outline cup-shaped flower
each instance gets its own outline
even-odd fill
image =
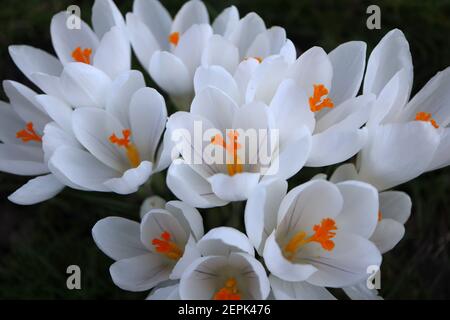
[[[24,45],[14,45],[9,47],[10,55],[17,66],[24,74],[28,78],[45,93],[62,99],[66,98],[67,90],[61,82],[60,77],[64,66],[73,62],[85,64],[99,70],[107,77],[113,79],[123,71],[130,70],[131,64],[131,49],[126,32],[124,20],[120,12],[112,0],[96,0],[92,9],[92,22],[95,32],[84,22],[66,12],[60,12],[52,18],[50,29],[53,46],[58,58],[40,49]]]
[[[259,261],[254,258],[254,251],[247,237],[242,233],[232,228],[224,227],[220,227],[209,231],[198,243],[198,247],[203,256],[193,261],[183,274],[180,281],[179,292],[181,299],[197,300],[201,299],[206,300],[262,300],[268,297],[270,290],[270,286],[265,269]]]
[[[411,56],[408,43],[403,34],[400,30],[392,30],[380,42],[375,48],[370,56],[364,82],[364,93],[372,93],[378,95],[367,127],[369,133],[367,143],[358,156],[358,170],[360,178],[373,184],[380,190],[388,189],[410,180],[425,172],[447,166],[450,162],[450,156],[448,149],[450,135],[447,127],[450,122],[450,68],[446,69],[434,76],[409,102],[413,79],[413,69]]]
[[[79,108],[73,111],[70,121],[74,135],[79,144],[78,148],[71,143],[61,143],[53,152],[50,159],[51,168],[71,183],[73,187],[83,190],[88,190],[126,194],[136,192],[140,185],[146,182],[152,173],[160,171],[167,167],[171,161],[164,143],[160,144],[167,119],[167,111],[163,97],[153,89],[146,87],[142,74],[136,71],[130,71],[119,76],[112,84],[105,109],[95,108]],[[51,131],[47,140],[51,141]]]
[[[246,228],[250,239],[259,252],[262,252],[266,266],[272,274],[282,280],[294,282],[305,281],[313,285],[327,287],[342,287],[354,284],[366,277],[368,266],[379,266],[381,262],[381,254],[375,245],[368,239],[376,228],[378,212],[378,194],[375,188],[362,182],[350,181],[335,184],[322,180],[313,180],[291,190],[286,195],[286,183],[278,181],[269,184],[269,190],[255,190],[247,204],[245,216]],[[262,184],[259,188],[267,187]]]
[[[21,84],[13,81],[4,81],[3,86],[10,103],[0,102],[0,154],[0,170],[5,172],[27,176],[39,176],[30,180],[24,185],[8,197],[10,201],[18,204],[29,205],[37,203],[51,198],[60,192],[64,186],[49,170],[43,148],[43,142],[44,129],[47,124],[52,121],[46,111],[36,99],[36,93],[32,90]]]
[[[283,53],[288,58],[295,59],[295,48],[291,41],[287,40],[284,29],[277,27],[267,29],[263,20],[256,13],[250,13],[240,20],[238,10],[233,6],[227,8],[221,12],[211,25],[207,10],[202,1],[192,0],[185,3],[172,20],[171,16],[158,0],[134,0],[133,13],[128,13],[126,17],[130,38],[133,48],[143,67],[148,70],[154,81],[171,96],[174,101],[180,108],[187,109],[193,96],[193,79],[196,69],[201,65],[220,65],[233,72],[242,59],[253,58],[261,60],[273,54]]]
[[[252,102],[241,106],[228,94],[216,87],[207,85],[196,94],[189,112],[177,112],[169,118],[167,129],[182,155],[181,160],[174,161],[168,171],[167,184],[177,197],[197,207],[207,207],[220,206],[232,201],[245,200],[256,185],[262,181],[278,178],[286,179],[292,176],[302,168],[309,154],[311,143],[311,137],[308,126],[312,116],[308,118],[308,104],[306,95],[281,90],[277,103],[270,107],[261,102]],[[281,133],[282,122],[290,117],[297,119],[297,127],[287,134]],[[202,77],[197,77],[199,86]],[[224,68],[216,67],[225,72]]]
[[[141,223],[118,217],[109,217],[98,221],[92,230],[94,240],[99,248],[107,255],[116,261],[110,268],[111,277],[117,286],[127,291],[146,291],[167,280],[179,279],[187,267],[201,255],[196,247],[196,241],[203,236],[203,225],[201,216],[197,210],[179,201],[172,201],[167,203],[165,209],[153,209],[144,216]]]

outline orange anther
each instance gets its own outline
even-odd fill
[[[168,37],[168,39],[169,43],[174,44],[172,45],[177,46],[180,38],[180,36],[179,32],[175,32],[171,33]]]
[[[138,149],[136,148],[134,144],[130,142],[131,133],[131,129],[126,129],[122,131],[123,137],[124,138],[119,138],[113,133],[109,138],[110,142],[117,145],[117,146],[125,148],[126,150],[127,157],[130,163],[133,167],[138,167],[141,161]]]
[[[213,300],[241,300],[241,294],[240,296],[239,291],[237,288],[237,283],[236,279],[231,277],[226,281],[225,286],[215,293]]]
[[[30,141],[42,142],[42,138],[35,132],[33,123],[32,122],[28,122],[30,123],[27,123],[25,129],[21,130],[16,133],[16,138],[20,139],[24,142],[26,143]]]
[[[440,127],[439,126],[435,120],[432,117],[431,113],[421,112],[417,112],[416,115],[415,120],[418,121],[430,122],[432,125],[432,126],[436,128],[436,129]]]
[[[171,236],[169,232],[165,231],[160,235],[161,239],[155,238],[152,240],[152,244],[155,248],[156,252],[160,253],[173,260],[179,260],[183,254],[183,251],[179,248],[177,244],[171,241]]]
[[[85,64],[90,64],[91,60],[90,57],[92,53],[92,49],[91,48],[87,48],[83,49],[81,47],[77,47],[72,53],[72,57],[76,62],[87,63]]]
[[[314,91],[313,95],[309,99],[310,108],[312,112],[317,112],[323,109],[324,108],[333,108],[334,104],[331,99],[327,97],[323,99],[323,97],[329,93],[328,89],[322,84],[318,84],[320,85],[313,85],[314,89]]]
[[[241,146],[238,142],[239,132],[232,130],[227,133],[230,143],[228,143],[223,139],[222,135],[218,134],[211,138],[211,144],[220,146],[226,150],[227,154],[231,155],[232,159],[230,161],[228,156],[227,158],[227,169],[230,176],[232,176],[243,171],[243,166],[238,156],[237,150],[241,148]]]

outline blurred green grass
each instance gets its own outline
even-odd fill
[[[122,291],[112,284],[108,271],[111,261],[96,248],[89,233],[94,223],[105,216],[116,215],[137,219],[140,201],[151,192],[146,188],[137,194],[126,197],[108,194],[86,193],[68,189],[54,199],[38,205],[27,207],[15,206],[5,198],[28,179],[0,173],[0,299],[139,299],[145,297],[146,293],[133,293]],[[421,88],[434,74],[450,65],[450,0],[337,1],[325,0],[259,0],[205,1],[212,16],[231,4],[237,5],[242,15],[253,10],[263,17],[267,24],[284,26],[300,52],[318,44],[329,51],[341,43],[352,40],[367,41],[369,50],[392,28],[401,28],[410,42],[415,69],[414,93]],[[384,256],[381,293],[388,299],[450,299],[450,189],[449,168],[424,175],[396,189],[407,191],[413,200],[413,214],[406,226],[406,236],[394,250]],[[11,79],[30,84],[15,67],[9,57],[7,47],[11,44],[27,44],[52,51],[49,28],[52,15],[74,3],[82,7],[82,17],[89,22],[92,1],[42,0],[3,0],[0,15],[2,23],[0,38],[0,79]],[[72,264],[80,265],[82,272],[82,290],[69,291],[66,287],[66,267]],[[367,17],[365,11],[369,4],[378,4],[382,12],[382,30],[368,30],[365,25]],[[160,175],[152,179],[151,185],[154,192],[170,199],[174,198],[161,182],[164,177]],[[312,177],[318,170],[307,168],[289,182],[291,187]],[[184,1],[180,0],[162,0],[173,15]],[[131,9],[132,1],[116,1],[124,14]],[[208,219],[207,223],[210,228],[224,221]],[[232,213],[232,206],[222,210]],[[0,97],[4,101],[5,95],[1,90]],[[333,168],[327,168],[326,172],[331,173]]]

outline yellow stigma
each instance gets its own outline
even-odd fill
[[[134,144],[130,142],[131,131],[130,129],[126,129],[122,131],[123,137],[124,138],[119,138],[113,133],[109,138],[110,142],[117,145],[117,146],[125,148],[127,157],[131,166],[135,168],[139,166],[140,162],[141,162],[140,157],[138,150]]]

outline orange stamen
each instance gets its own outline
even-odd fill
[[[28,124],[27,122],[25,129],[21,130],[16,133],[16,138],[21,139],[24,143],[28,143],[30,141],[42,142],[42,138],[35,132],[33,123],[29,122]]]
[[[177,46],[180,38],[180,36],[179,32],[175,32],[171,33],[168,37],[168,39],[169,43],[174,44],[172,45]]]
[[[231,277],[225,282],[225,286],[215,293],[213,300],[241,300],[241,296],[238,289],[237,288],[237,283],[236,279]]]
[[[331,239],[335,237],[337,228],[336,224],[334,220],[330,218],[326,218],[322,220],[320,225],[314,225],[313,230],[315,233],[308,238],[306,232],[301,231],[294,235],[288,243],[284,246],[284,251],[288,259],[292,259],[300,247],[308,243],[315,242],[320,244],[324,250],[329,251],[334,250],[335,243]]]
[[[254,57],[247,57],[243,60],[247,60],[252,58],[256,60],[260,63],[262,63],[263,59],[262,57],[256,56]]]
[[[155,248],[157,252],[164,255],[170,259],[175,260],[179,260],[183,254],[183,251],[179,248],[177,244],[171,241],[171,236],[169,232],[165,231],[160,235],[161,239],[155,238],[152,240],[152,244]]]
[[[436,121],[432,118],[431,113],[421,112],[417,112],[416,115],[415,120],[418,121],[430,122],[435,129],[439,128],[439,126]]]
[[[232,160],[230,161],[227,155],[227,169],[230,176],[243,172],[243,166],[241,161],[238,156],[237,150],[242,146],[238,143],[238,139],[239,135],[238,132],[233,130],[228,132],[227,134],[231,142],[227,143],[220,134],[216,134],[211,140],[211,144],[220,146],[224,148],[228,154],[232,156]]]
[[[91,48],[87,48],[83,49],[81,47],[77,47],[72,53],[72,57],[76,62],[87,63],[85,64],[90,64],[91,60],[90,57],[92,53],[92,49]]]
[[[314,89],[314,91],[313,96],[309,98],[309,102],[311,111],[313,112],[317,112],[323,109],[324,108],[333,108],[334,104],[331,99],[327,97],[328,98],[321,99],[330,92],[328,90],[324,85],[320,84],[318,85],[313,85]]]
[[[109,138],[110,142],[117,145],[117,146],[125,148],[128,159],[132,167],[138,167],[141,161],[140,162],[140,157],[138,149],[136,148],[134,144],[130,142],[131,131],[130,129],[126,129],[122,131],[123,137],[124,138],[119,138],[113,133]]]
[[[380,211],[378,211],[378,221],[381,221],[383,219],[382,214],[382,212]]]

